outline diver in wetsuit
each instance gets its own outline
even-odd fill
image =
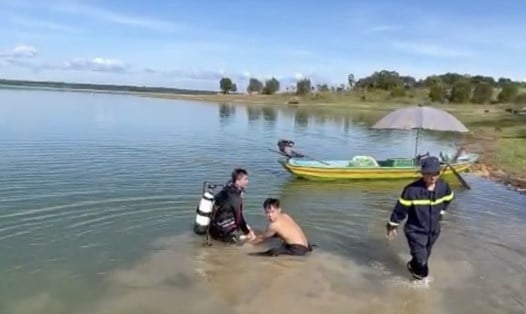
[[[454,199],[454,194],[447,183],[439,178],[440,170],[440,162],[438,158],[434,157],[428,157],[423,160],[421,166],[422,178],[415,181],[404,187],[403,191],[392,212],[389,221],[386,226],[387,236],[390,240],[394,238],[398,226],[407,216],[407,221],[404,228],[405,233],[412,258],[407,264],[407,268],[414,278],[418,280],[425,279],[429,273],[428,261],[430,257],[432,249],[441,232],[440,222],[451,201]]]
[[[240,238],[238,232],[239,229],[249,240],[255,237],[254,233],[247,224],[243,215],[243,196],[244,190],[248,184],[248,171],[239,168],[234,170],[232,174],[231,182],[224,187],[215,197],[215,207],[209,229],[210,235],[213,239],[229,243],[234,243],[238,242]]]
[[[263,204],[264,211],[269,223],[265,232],[259,235],[253,240],[249,242],[253,244],[258,244],[270,238],[277,236],[282,240],[282,245],[276,248],[272,248],[266,251],[254,253],[250,253],[250,255],[265,256],[292,255],[299,256],[303,256],[312,251],[312,247],[309,243],[303,231],[293,219],[287,214],[282,212],[279,199],[271,198],[267,198]]]

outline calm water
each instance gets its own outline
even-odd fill
[[[473,190],[456,189],[457,199],[451,206],[430,263],[433,280],[431,287],[424,288],[411,285],[404,266],[409,253],[403,234],[390,243],[384,239],[384,225],[404,182],[370,183],[314,183],[295,179],[281,169],[271,151],[279,138],[294,139],[298,150],[318,158],[349,158],[355,154],[368,154],[380,157],[412,155],[414,140],[412,133],[367,131],[371,118],[361,114],[350,116],[320,112],[302,112],[294,109],[256,108],[150,99],[128,96],[60,92],[0,90],[0,312],[17,314],[108,313],[214,313],[288,313],[292,307],[303,313],[472,313],[524,313],[526,301],[526,198],[491,182],[465,175]],[[270,259],[246,256],[254,247],[225,247],[218,244],[206,249],[191,230],[203,180],[225,183],[232,169],[239,166],[246,167],[251,175],[246,201],[247,221],[256,228],[265,227],[259,204],[269,195],[282,198],[283,208],[297,219],[318,249],[307,259],[280,258]],[[419,146],[434,153],[448,149],[449,139],[426,134]]]

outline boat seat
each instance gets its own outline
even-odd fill
[[[362,155],[357,155],[359,156],[354,156],[349,163],[349,166],[354,167],[378,167],[380,166],[374,157],[370,156]]]

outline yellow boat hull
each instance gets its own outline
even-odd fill
[[[342,167],[321,167],[303,166],[293,165],[288,159],[279,161],[282,166],[290,173],[300,178],[312,180],[374,180],[397,179],[415,179],[422,176],[418,167],[378,167],[364,168]],[[473,162],[464,162],[450,165],[459,173],[465,172],[470,167]],[[441,169],[441,176],[447,176],[455,174],[450,168],[443,165]]]

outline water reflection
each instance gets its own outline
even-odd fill
[[[294,125],[296,129],[302,130],[308,127],[309,121],[309,115],[308,111],[300,109],[298,110],[297,110],[295,114],[294,119],[295,124]]]
[[[367,129],[369,124],[372,124],[375,120],[376,115],[365,112],[350,112],[339,110],[332,110],[330,109],[324,110],[309,108],[295,108],[268,106],[260,106],[246,105],[245,108],[247,120],[250,123],[258,121],[273,122],[269,125],[277,126],[281,122],[287,123],[290,121],[294,123],[294,129],[297,131],[305,131],[309,126],[311,122],[321,131],[328,125],[341,129],[347,134],[354,125],[360,128]],[[236,110],[226,105],[221,105],[220,118],[230,117]]]
[[[314,122],[317,126],[322,127],[324,127],[327,119],[327,115],[323,113],[315,115],[314,116]]]
[[[265,107],[261,109],[261,110],[263,114],[264,120],[270,122],[275,122],[277,117],[277,111],[275,108],[269,107]]]
[[[250,106],[246,106],[246,112],[249,123],[250,122],[258,121],[261,117],[262,113],[260,109],[256,107]]]
[[[236,106],[231,104],[220,104],[219,107],[219,114],[220,122],[223,123],[229,123],[235,117],[236,111]]]
[[[322,145],[328,145],[327,148],[333,155],[326,158],[337,158],[338,153],[328,142],[335,144],[351,145],[345,152],[345,156],[352,154],[369,154],[379,158],[413,156],[415,145],[415,133],[409,130],[371,130],[370,126],[376,122],[382,115],[380,111],[362,110],[355,110],[351,111],[345,108],[325,108],[299,107],[295,108],[285,107],[253,105],[245,105],[246,117],[250,126],[257,122],[263,122],[264,127],[267,131],[294,132],[296,136],[311,136],[323,141],[320,145],[316,145],[314,149],[319,150],[325,150]],[[442,147],[437,147],[437,141],[444,143],[451,142],[458,134],[439,132],[423,132],[419,133],[419,153],[429,152],[436,155],[442,151],[452,152],[456,148],[451,144],[441,144]],[[222,113],[230,119],[235,109],[230,106],[222,105]]]

